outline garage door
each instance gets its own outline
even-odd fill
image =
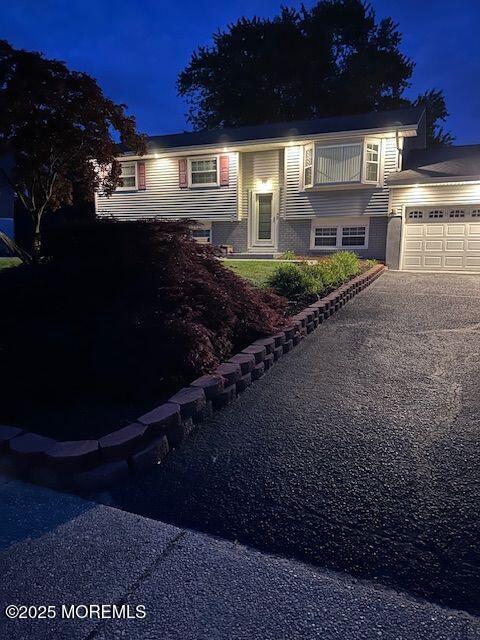
[[[480,205],[474,206],[442,207],[434,206],[418,208],[411,208],[406,210],[406,222],[403,237],[403,269],[407,270],[428,271],[449,271],[480,272]]]

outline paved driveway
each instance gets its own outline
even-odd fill
[[[114,503],[130,511],[249,544],[262,549],[383,582],[445,604],[480,613],[480,278],[474,276],[386,273],[299,346],[239,400],[200,428],[180,450],[172,453],[163,465],[112,493]]]

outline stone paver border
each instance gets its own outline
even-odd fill
[[[171,449],[178,447],[193,430],[195,425],[230,403],[251,384],[262,377],[275,363],[334,313],[383,273],[387,267],[379,264],[344,284],[326,296],[290,318],[292,323],[273,336],[259,339],[221,365],[210,375],[203,375],[176,393],[166,402],[140,417],[134,422],[96,440],[58,441],[6,425],[0,425],[0,468],[3,472],[54,488],[85,492],[103,490],[126,478],[130,472],[143,470],[161,462]]]

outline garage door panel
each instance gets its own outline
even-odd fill
[[[432,268],[437,267],[442,267],[442,257],[440,256],[425,256],[423,261],[423,265],[426,267]]]
[[[427,220],[426,211],[430,208],[425,205],[423,209],[423,220],[418,217],[408,217],[408,210],[403,236],[403,268],[408,270],[427,271],[467,271],[480,272],[480,220],[476,222],[471,208],[462,209],[463,216],[458,215],[455,221],[439,215],[437,217],[429,215]],[[431,212],[437,210],[433,206]]]
[[[405,256],[404,263],[406,267],[415,268],[415,267],[420,268],[422,265],[422,256]]]
[[[479,236],[480,238],[480,224],[471,224],[467,226],[469,226],[468,235],[471,236]]]
[[[424,234],[424,226],[422,225],[408,225],[406,228],[406,235],[409,237],[416,237],[423,236]]]
[[[425,243],[424,247],[425,251],[442,251],[443,249],[443,241],[441,240],[426,240]]]
[[[446,227],[446,235],[449,236],[465,236],[466,232],[466,225],[457,225],[447,224]]]
[[[421,240],[407,240],[405,243],[405,248],[409,251],[422,251],[423,249],[423,241]]]
[[[463,252],[465,248],[465,244],[464,240],[446,240],[445,245],[445,250],[448,251],[461,251]]]
[[[453,268],[453,267],[458,268],[463,266],[463,256],[445,256],[444,261],[445,268],[446,267]]]
[[[443,236],[444,234],[444,229],[443,225],[439,224],[429,224],[425,225],[425,235],[430,237],[434,237]]]

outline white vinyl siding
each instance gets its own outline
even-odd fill
[[[476,204],[480,202],[480,184],[451,184],[453,185],[436,186],[413,186],[390,189],[390,208],[396,210],[405,207],[421,207],[427,205],[439,205],[443,206],[452,205],[465,205]]]
[[[146,191],[117,191],[109,198],[97,194],[97,212],[99,216],[113,216],[126,220],[158,217],[173,218],[185,218],[228,221],[237,219],[238,209],[237,180],[238,154],[232,151],[229,155],[229,186],[213,187],[206,187],[199,189],[180,189],[179,184],[179,174],[178,157],[165,157],[145,160],[146,176]]]
[[[265,184],[265,188],[271,191],[278,191],[283,181],[283,151],[276,149],[274,150],[242,153],[242,181],[241,218],[247,218],[251,203],[251,192],[257,189],[261,189]],[[280,189],[280,209],[282,209],[282,193]]]
[[[365,186],[352,189],[321,189],[317,191],[303,188],[303,146],[297,146],[285,147],[285,177],[284,216],[288,219],[295,219],[318,216],[333,216],[388,215],[389,207],[389,192],[384,183],[384,178],[398,169],[399,155],[394,138],[383,141],[379,167],[379,185]]]
[[[331,146],[323,146],[317,145],[315,152],[315,184],[336,184],[361,182],[362,144],[349,144],[351,145]]]

